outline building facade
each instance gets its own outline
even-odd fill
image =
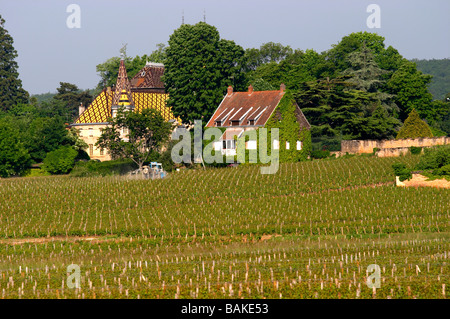
[[[129,110],[139,112],[147,108],[153,108],[159,111],[165,120],[181,123],[180,118],[175,118],[171,110],[166,104],[168,97],[164,87],[161,77],[164,73],[164,65],[159,63],[148,63],[129,81],[123,59],[121,60],[116,84],[113,88],[107,87],[97,96],[87,108],[80,106],[79,113],[79,117],[70,126],[74,127],[79,131],[79,135],[89,146],[87,152],[91,159],[97,159],[102,161],[112,159],[106,150],[103,151],[95,146],[98,139],[101,135],[102,129],[108,126],[108,118],[114,117],[119,107],[124,107]],[[127,132],[121,132],[122,136],[126,139]]]
[[[245,131],[254,130],[264,127],[278,127],[284,130],[280,132],[280,136],[279,140],[274,140],[272,147],[275,149],[295,151],[302,151],[305,140],[304,135],[305,130],[309,135],[310,125],[300,108],[290,96],[286,96],[285,87],[282,83],[280,90],[266,91],[254,91],[250,85],[247,92],[233,92],[233,88],[229,86],[226,94],[222,101],[205,127],[213,127],[226,128],[218,142],[215,142],[214,149],[217,151],[221,151],[223,155],[231,156],[236,155],[237,139],[243,135]],[[257,149],[257,140],[250,140],[246,142],[246,149]],[[289,137],[285,134],[287,130],[294,130],[294,133],[289,135]],[[289,121],[296,122],[291,125],[286,126],[284,122]],[[293,141],[292,136],[298,137]]]

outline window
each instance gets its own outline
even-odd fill
[[[249,140],[247,143],[247,149],[257,149],[257,141],[255,140]]]
[[[89,144],[89,155],[92,156],[93,156],[93,144]]]
[[[279,141],[278,140],[274,140],[273,143],[273,149],[279,149]]]
[[[104,150],[102,149],[100,149],[100,155],[103,156],[104,154]]]
[[[290,144],[287,140],[286,142],[286,149],[289,150],[290,148]]]
[[[297,141],[296,145],[297,143],[297,150],[301,150],[302,148],[302,142],[301,141]]]
[[[235,149],[236,147],[236,141],[234,140],[223,140],[223,149]]]
[[[89,137],[93,137],[93,128],[89,128]]]

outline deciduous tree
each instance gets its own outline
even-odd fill
[[[171,107],[175,116],[179,116],[184,122],[192,122],[198,119],[208,120],[221,101],[226,92],[228,85],[232,85],[237,90],[243,90],[245,86],[244,75],[241,71],[244,52],[243,48],[231,41],[221,39],[218,31],[215,27],[202,22],[193,25],[183,24],[170,37],[167,53],[165,73],[163,77],[169,97],[166,104]]]
[[[107,119],[110,125],[101,131],[103,132],[95,145],[101,149],[107,149],[113,159],[123,158],[127,158],[131,159],[142,169],[143,164],[149,159],[152,154],[161,152],[161,148],[168,140],[171,129],[171,124],[165,121],[159,112],[153,109],[144,109],[142,112],[126,111],[123,108],[118,110],[117,116],[113,118]]]

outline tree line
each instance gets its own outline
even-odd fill
[[[233,41],[222,39],[216,27],[200,22],[194,25],[182,25],[169,37],[168,46],[159,43],[158,49],[148,56],[129,58],[128,68],[130,78],[145,64],[143,60],[153,56],[157,61],[165,64],[164,80],[169,97],[168,103],[176,116],[180,116],[185,122],[192,122],[196,119],[208,120],[224,96],[228,85],[232,85],[236,91],[246,90],[250,84],[256,90],[277,90],[282,82],[292,92],[312,126],[312,136],[342,139],[379,139],[395,137],[402,124],[413,109],[430,125],[435,136],[450,134],[450,103],[446,98],[434,100],[428,88],[433,77],[419,71],[415,62],[407,60],[392,46],[386,47],[383,37],[375,33],[357,32],[344,37],[329,50],[319,53],[311,49],[305,51],[273,42],[266,43],[257,48],[244,49]],[[97,66],[102,78],[99,84],[113,82],[117,73],[119,61],[117,57]]]

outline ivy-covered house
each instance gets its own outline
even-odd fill
[[[215,143],[214,148],[217,151],[221,151],[223,155],[231,156],[236,155],[237,141],[247,130],[256,130],[263,127],[268,129],[279,128],[279,140],[273,140],[273,145],[269,146],[279,150],[280,162],[293,162],[307,159],[311,151],[311,144],[310,125],[308,121],[290,93],[285,91],[285,85],[281,84],[280,90],[264,91],[253,91],[253,87],[250,85],[247,92],[233,92],[233,88],[229,86],[226,94],[222,101],[205,127],[217,127],[225,129],[218,142]],[[247,150],[258,149],[258,140],[246,140],[245,145]]]

